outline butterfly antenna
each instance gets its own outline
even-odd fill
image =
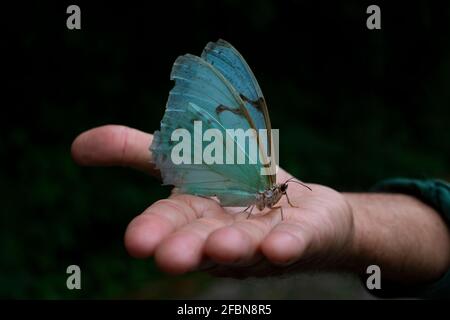
[[[303,183],[297,180],[294,179],[296,178],[291,178],[289,179],[284,183],[286,183],[293,182],[299,184],[308,189],[311,191],[313,190],[310,187]]]

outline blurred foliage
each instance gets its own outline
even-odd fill
[[[303,180],[325,184],[340,190],[365,190],[380,179],[395,176],[449,178],[450,148],[450,89],[449,4],[412,1],[407,6],[391,4],[382,5],[382,31],[368,31],[365,25],[367,4],[356,1],[337,3],[289,1],[196,1],[140,4],[79,2],[82,13],[82,31],[68,31],[65,25],[67,3],[36,3],[5,8],[3,49],[6,81],[0,154],[4,169],[0,174],[2,195],[0,297],[13,298],[98,298],[143,297],[158,298],[191,297],[209,282],[208,276],[192,275],[174,278],[162,275],[150,261],[135,260],[127,256],[122,241],[127,223],[150,204],[169,193],[155,179],[124,168],[79,168],[70,158],[70,145],[75,136],[88,128],[109,123],[120,123],[149,132],[158,129],[171,83],[168,75],[176,56],[186,53],[199,54],[208,41],[224,38],[233,44],[246,58],[256,75],[268,101],[273,127],[280,129],[280,165]],[[70,291],[65,288],[66,267],[77,263],[82,269],[83,291]]]

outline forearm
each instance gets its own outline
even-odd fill
[[[400,194],[368,194],[344,193],[344,196],[352,209],[354,222],[354,235],[349,262],[349,267],[363,274],[368,265],[375,264],[381,268],[382,278],[412,284],[436,280],[444,274],[450,267],[450,233],[446,224],[435,210],[413,197]]]

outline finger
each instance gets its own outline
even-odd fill
[[[205,245],[205,251],[206,255],[216,262],[235,265],[246,265],[254,263],[260,259],[259,252],[259,247],[261,242],[272,228],[280,219],[280,213],[277,209],[272,211],[261,216],[235,221],[232,225],[221,228],[213,232],[208,238]]]
[[[294,263],[301,259],[309,248],[312,242],[312,232],[307,227],[307,225],[296,221],[286,220],[288,221],[283,221],[271,230],[271,231],[263,241],[261,245],[261,250],[268,260],[277,265],[281,265],[286,266]]]
[[[205,241],[212,232],[232,222],[232,218],[228,215],[228,219],[221,219],[206,217],[195,220],[188,224],[182,227],[177,231],[168,236],[156,250],[155,257],[158,266],[165,271],[172,274],[181,274],[190,271],[196,270],[201,265],[203,256]]]
[[[80,165],[95,166],[128,166],[155,175],[156,171],[151,163],[151,154],[149,149],[153,136],[144,132],[124,126],[116,125],[106,125],[83,132],[74,140],[71,150],[73,159]]]
[[[125,246],[130,255],[139,258],[145,258],[153,255],[157,246],[169,235],[178,229],[196,219],[205,215],[214,210],[221,207],[212,200],[186,195],[178,195],[170,198],[158,201],[145,210],[142,214],[133,219],[128,226],[125,235]]]

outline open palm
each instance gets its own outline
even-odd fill
[[[130,255],[140,258],[153,256],[161,269],[169,273],[177,274],[195,270],[207,270],[216,275],[239,277],[272,275],[310,268],[327,267],[338,264],[347,254],[353,245],[353,219],[351,209],[341,194],[327,187],[314,184],[308,184],[312,191],[297,184],[290,184],[287,192],[292,203],[298,207],[292,208],[288,204],[284,196],[279,204],[283,207],[284,220],[282,220],[279,208],[262,212],[253,211],[252,216],[248,219],[242,208],[222,208],[215,200],[188,195],[173,195],[167,199],[160,200],[149,206],[146,210],[131,221],[125,235],[125,245]],[[152,136],[134,129],[122,126],[109,125],[93,129],[83,133],[76,138],[72,146],[72,155],[76,162],[82,165],[100,165],[104,166],[121,165],[132,167],[156,176],[158,172],[153,168],[148,148],[151,144]],[[292,176],[281,170],[277,175],[277,182],[284,182]]]

